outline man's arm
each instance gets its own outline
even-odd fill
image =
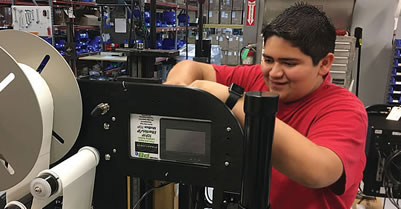
[[[331,150],[325,147],[316,144],[282,121],[276,118],[274,137],[272,151],[272,164],[276,169],[291,179],[307,187],[314,188],[321,188],[329,186],[337,181],[343,173],[343,164],[339,156]]]
[[[170,71],[167,78],[166,82],[163,84],[182,85],[190,85],[193,81],[200,80],[205,80],[212,81],[216,82],[216,73],[212,65],[188,60],[178,62]]]
[[[279,171],[294,181],[307,187],[314,188],[321,188],[326,187],[334,183],[340,178],[343,173],[343,165],[341,159],[331,150],[325,147],[317,145],[287,124],[276,118],[274,137],[272,151],[272,165]],[[224,102],[228,99],[228,87],[214,82],[202,81],[195,81],[190,86],[202,89],[211,93]],[[245,122],[244,103],[244,97],[241,97],[235,105],[232,110],[243,127]]]

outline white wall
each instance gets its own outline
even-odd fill
[[[392,51],[392,45],[394,21],[394,14],[398,1],[399,0],[356,0],[352,24],[352,32],[355,27],[363,27],[363,41],[361,57],[361,67],[359,93],[359,97],[365,105],[370,105],[380,103],[386,103],[388,85],[389,73],[391,69],[393,52]],[[385,209],[396,209],[387,199]]]
[[[361,57],[361,66],[359,92],[359,97],[365,105],[369,105],[381,103],[386,103],[388,84],[388,78],[392,62],[392,43],[394,19],[394,12],[398,0],[356,0],[353,17],[352,26],[352,33],[355,27],[363,27],[363,41]]]

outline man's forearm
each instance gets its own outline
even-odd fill
[[[276,119],[272,153],[272,160],[273,166],[279,171],[293,180],[301,184],[311,188],[321,188],[332,184],[340,177],[343,171],[343,167],[342,162],[338,156],[333,151],[315,144],[304,136],[280,120]]]
[[[205,80],[216,81],[216,75],[213,67],[209,64],[202,63],[186,60],[187,61],[182,61],[178,63],[171,69],[169,73],[166,81],[165,84],[186,85],[188,85],[197,80]]]

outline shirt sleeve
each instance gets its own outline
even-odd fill
[[[262,76],[261,71],[260,65],[243,66],[239,65],[237,66],[217,65],[213,65],[216,72],[216,81],[221,84],[228,86],[232,83],[239,85],[244,88],[246,92],[253,90],[267,90]]]
[[[344,170],[343,176],[335,183],[328,188],[332,189],[336,194],[341,194],[362,180],[364,167],[366,162],[365,149],[367,130],[367,115],[364,107],[357,99],[349,98],[335,103],[331,102],[324,107],[324,111],[316,117],[311,126],[307,137],[318,145],[326,147],[336,153],[342,161]]]

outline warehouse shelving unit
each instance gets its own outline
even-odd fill
[[[394,44],[393,64],[392,67],[390,74],[389,84],[388,95],[387,103],[390,104],[401,104],[401,39],[395,39]]]

